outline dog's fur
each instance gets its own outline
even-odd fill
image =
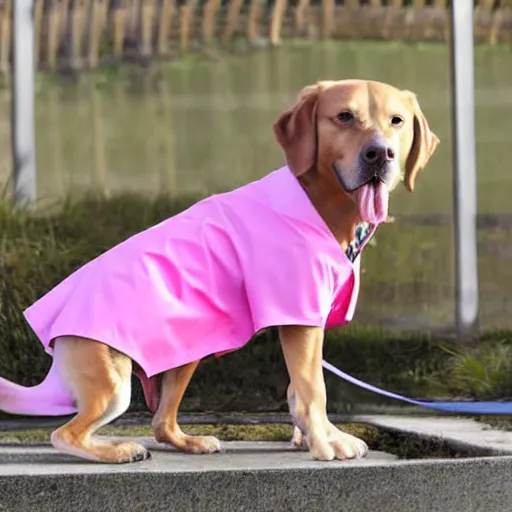
[[[344,251],[353,239],[356,225],[362,220],[352,193],[376,176],[393,189],[403,177],[406,188],[412,191],[418,174],[426,165],[439,141],[431,131],[413,93],[376,82],[350,80],[335,82],[322,82],[304,89],[293,107],[281,115],[274,124],[274,134],[285,154],[288,165],[297,177],[312,203]],[[156,378],[146,379],[128,357],[99,342],[76,337],[65,337],[54,340],[54,357],[60,375],[75,396],[78,412],[71,421],[53,432],[50,440],[57,449],[86,459],[107,463],[120,463],[146,459],[149,455],[145,448],[133,442],[107,443],[93,439],[94,432],[126,411],[130,402],[132,370],[140,376],[148,402],[156,409],[152,424],[155,438],[187,452],[210,453],[220,450],[220,442],[214,437],[191,436],[184,433],[177,422],[178,407],[199,361],[169,370]],[[305,444],[314,459],[326,460],[362,457],[368,450],[363,441],[342,432],[328,421],[326,410],[326,393],[321,362],[324,329],[304,326],[283,326],[278,328],[280,340],[290,378],[288,393],[290,408],[296,426],[293,441],[297,445]],[[386,157],[376,161],[368,156],[373,148],[384,149]]]

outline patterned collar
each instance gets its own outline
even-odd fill
[[[364,247],[371,239],[375,231],[376,227],[369,223],[365,222],[362,222],[357,225],[355,232],[355,237],[354,239],[347,248],[345,252],[349,260],[353,263],[359,255]]]

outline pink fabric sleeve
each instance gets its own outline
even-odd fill
[[[302,325],[324,327],[332,305],[335,287],[334,276],[329,264],[313,254],[310,245],[296,241],[293,248],[281,252],[278,244],[266,246],[264,259],[249,258],[250,264],[244,269],[245,277],[245,286],[255,331],[271,326],[282,325]]]

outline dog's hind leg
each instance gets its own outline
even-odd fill
[[[220,451],[220,443],[217,438],[210,436],[193,436],[185,434],[181,429],[177,421],[178,409],[186,389],[200,361],[196,361],[168,371],[164,373],[162,381],[161,395],[158,408],[152,422],[152,427],[156,440],[160,442],[168,443],[185,452],[198,453],[211,453]]]
[[[99,441],[93,437],[94,432],[125,412],[129,406],[131,395],[131,382],[132,362],[130,358],[110,348],[106,345],[91,340],[75,337],[66,337],[55,340],[55,353],[58,357],[60,374],[75,398],[78,413],[72,420],[52,433],[51,440],[54,447],[60,451],[90,460],[106,463],[123,463],[143,460],[149,457],[149,452],[141,445],[131,442],[121,442],[115,443]]]

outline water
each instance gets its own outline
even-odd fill
[[[156,71],[115,78],[107,74],[100,86],[86,78],[65,87],[43,84],[36,101],[38,190],[40,198],[48,199],[92,189],[108,195],[127,190],[150,194],[164,191],[173,195],[188,192],[208,193],[229,189],[260,177],[283,164],[282,155],[272,138],[271,124],[281,110],[290,106],[301,88],[320,79],[366,78],[379,80],[414,91],[441,145],[419,180],[414,195],[399,189],[391,200],[391,212],[400,222],[382,228],[377,237],[377,247],[367,250],[358,320],[380,325],[415,329],[450,326],[453,319],[453,282],[451,228],[452,193],[450,72],[448,48],[442,45],[360,42],[330,42],[287,45],[281,48],[212,61],[171,63]],[[511,327],[509,319],[512,308],[508,298],[508,284],[512,284],[510,222],[506,222],[511,211],[512,169],[507,157],[512,129],[512,49],[505,47],[494,48],[479,46],[476,50],[476,110],[479,213],[491,215],[502,227],[480,230],[480,261],[482,309],[485,327]],[[10,166],[7,93],[0,100],[0,107],[5,113],[0,128],[0,179],[5,179]]]

